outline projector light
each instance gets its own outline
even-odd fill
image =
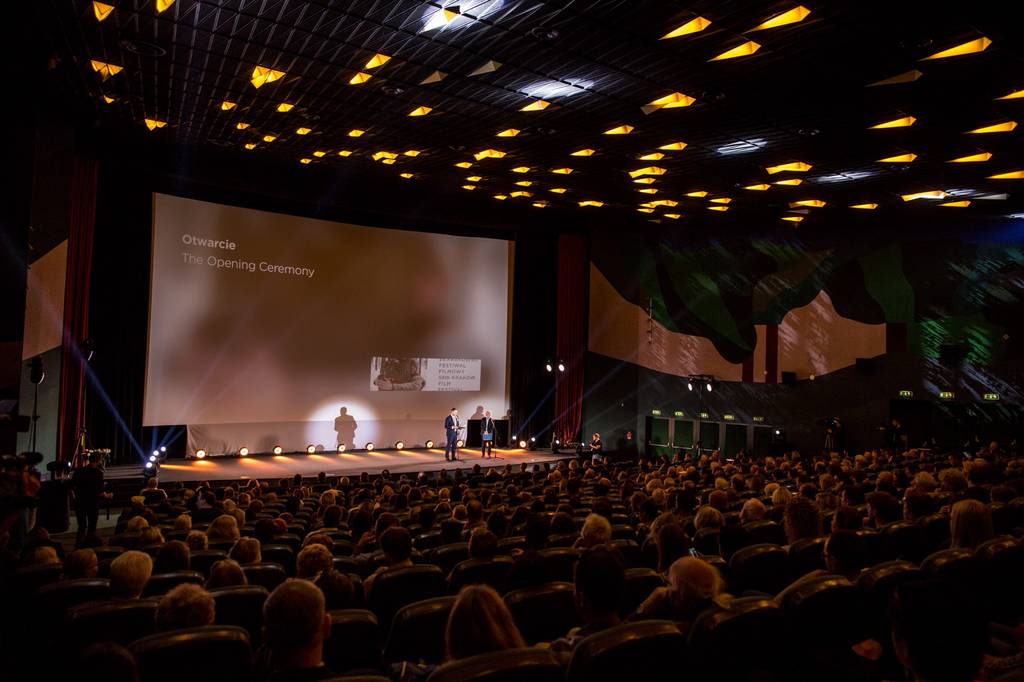
[[[204,449],[198,449],[195,453],[195,457],[198,459],[204,459],[207,455],[207,451]]]
[[[559,372],[563,372],[565,371],[565,367],[564,363],[560,362],[559,362],[557,366],[557,368]]]
[[[282,447],[278,445],[274,447],[272,451],[274,455],[281,455],[283,451]]]
[[[520,449],[525,449],[527,446],[527,441],[525,440],[520,440],[518,443]]]
[[[530,440],[530,442],[536,442],[536,438],[535,437],[531,437]]]
[[[345,452],[346,448],[346,444],[344,443],[339,443],[337,447],[337,452],[341,453]]]
[[[368,451],[372,451],[374,450],[374,446],[373,442],[367,442],[364,448]]]
[[[311,444],[307,446],[306,450],[307,454],[315,454],[316,450],[316,446],[312,444]]]
[[[148,460],[147,466],[152,464],[152,463],[156,461],[157,457],[155,453],[149,457],[149,462]]]
[[[429,449],[433,448],[435,444],[433,440],[432,440],[427,439],[425,443],[425,448]]]
[[[250,451],[248,447],[243,446],[239,449],[238,453],[240,457],[246,457],[248,456]]]
[[[406,447],[403,441],[397,441],[395,444],[394,448],[398,450],[402,450]]]
[[[545,370],[549,373],[553,372],[553,367],[551,363],[549,362],[548,361],[545,365]]]

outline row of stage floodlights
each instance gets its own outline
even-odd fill
[[[517,443],[520,449],[536,448],[536,438],[522,439],[517,440],[518,436],[513,436],[512,442]],[[233,453],[226,453],[218,456],[228,456],[247,457],[252,454],[250,448],[243,446]],[[205,448],[198,448],[193,454],[195,459],[203,459],[213,456]],[[306,447],[305,452],[310,455],[319,453],[316,445],[310,444]],[[392,448],[396,450],[406,450],[405,441],[396,441]],[[346,453],[349,449],[346,444],[342,443],[335,448],[337,453]],[[274,455],[284,455],[284,449],[280,446],[275,446],[270,453]],[[374,451],[376,447],[373,442],[367,442],[362,449],[368,452]],[[424,442],[425,449],[434,449],[435,441],[429,439]],[[461,448],[465,447],[465,442],[460,438],[456,443],[457,447]],[[166,447],[160,450],[166,452]],[[151,461],[155,459],[151,457]]]

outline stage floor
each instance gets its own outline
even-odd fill
[[[197,460],[168,460],[160,466],[159,479],[163,482],[210,480],[238,480],[292,477],[296,474],[311,478],[322,471],[331,476],[356,476],[363,472],[378,474],[386,468],[393,474],[460,469],[468,470],[478,463],[484,468],[502,467],[511,463],[516,469],[525,462],[529,465],[572,458],[572,453],[553,454],[548,451],[531,451],[520,449],[494,449],[495,458],[482,459],[478,450],[460,449],[460,462],[445,463],[443,449],[391,450],[362,451],[341,453],[293,454],[272,456],[220,457]],[[115,466],[106,468],[106,479],[111,480],[142,477],[142,466]]]

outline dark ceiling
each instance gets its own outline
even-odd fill
[[[1004,216],[1024,210],[1014,191],[1024,180],[988,179],[993,174],[1024,170],[1024,99],[996,99],[1024,88],[1024,44],[1013,2],[950,3],[849,1],[741,2],[466,0],[461,2],[244,0],[177,0],[160,13],[154,0],[107,0],[115,8],[100,22],[92,1],[41,0],[38,13],[69,96],[103,128],[172,145],[211,145],[292,165],[297,174],[313,168],[365,168],[445,194],[471,194],[475,201],[538,202],[575,211],[627,211],[638,219],[716,220],[710,207],[728,208],[720,219],[806,217],[805,227],[850,214]],[[987,50],[963,56],[923,60],[936,52],[984,38]],[[803,21],[755,31],[760,23],[801,6],[810,11]],[[689,107],[645,109],[645,105],[675,92],[695,99]],[[666,40],[661,37],[698,16],[711,22],[703,31]],[[750,40],[761,46],[749,56],[717,61],[710,58]],[[650,185],[635,184],[628,171],[654,166],[665,171]],[[277,70],[284,76],[257,89],[250,80],[257,66]],[[905,202],[900,195],[931,190],[950,191],[946,199]],[[971,135],[966,131],[1010,121],[1023,124],[1014,131]],[[813,166],[804,172],[767,173],[766,167],[799,161]],[[917,119],[912,126],[871,131],[873,124],[908,116]],[[638,159],[676,141],[687,145],[656,160]],[[91,59],[124,68],[104,81]],[[797,178],[803,184],[756,190],[743,188]],[[985,162],[952,164],[951,159],[990,152]],[[916,81],[870,85],[915,70]],[[668,200],[646,216],[634,212],[651,200]],[[487,148],[504,152],[504,158],[473,158]],[[628,135],[607,135],[604,131],[623,125],[634,128]],[[824,208],[790,205],[798,200],[823,200]],[[521,111],[539,98],[550,104],[544,110]],[[390,58],[384,65],[366,68],[376,53]],[[878,204],[873,212],[850,209],[853,204]],[[358,73],[370,74],[368,82],[349,84]],[[878,161],[913,154],[913,162]],[[585,147],[596,151],[590,157],[571,156]],[[521,131],[513,137],[496,136],[507,128]],[[144,119],[165,124],[149,132]],[[421,106],[430,110],[423,116],[407,115]],[[939,204],[969,201],[967,208]],[[451,23],[432,29],[445,16]]]

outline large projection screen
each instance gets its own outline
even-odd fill
[[[454,405],[466,419],[486,409],[498,417],[506,411],[510,241],[356,226],[154,194],[154,204],[148,348],[144,412],[145,426],[187,425],[190,452],[201,447],[212,453],[231,453],[244,446],[255,454],[281,446],[286,452],[303,450],[310,444],[330,451],[342,443],[353,450],[370,442],[386,447],[401,439],[411,448],[432,440],[443,442],[443,419]]]

